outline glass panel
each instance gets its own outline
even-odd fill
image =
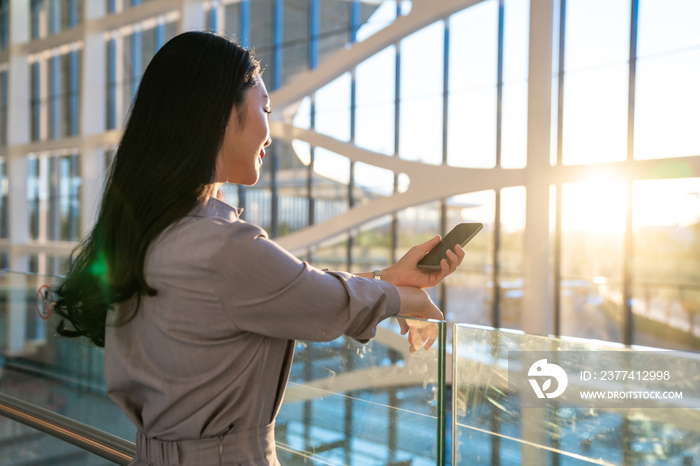
[[[40,212],[41,202],[46,200],[46,189],[42,189],[43,185],[41,177],[41,166],[39,158],[35,157],[29,157],[27,161],[28,165],[27,196],[29,207],[29,233],[30,239],[37,240],[40,234]]]
[[[293,118],[293,122],[294,126],[305,129],[309,129],[311,122],[311,100],[308,96],[303,98],[299,105],[299,107]]]
[[[357,32],[357,40],[362,41],[391,24],[396,19],[397,9],[396,1],[392,0],[383,0],[379,6],[366,3],[361,4],[363,20],[367,18]]]
[[[444,376],[440,368],[440,352],[444,350],[444,323],[407,319],[407,323],[438,338],[431,349],[410,354],[405,337],[400,337],[398,319],[392,318],[379,325],[376,338],[363,345],[347,338],[341,338],[329,343],[298,343],[284,403],[277,419],[276,435],[279,459],[284,464],[306,464],[309,459],[313,464],[364,465],[410,464],[416,466],[438,465],[439,428],[445,420],[440,409]]]
[[[447,208],[446,231],[448,232],[458,224],[475,222],[482,223],[485,227],[465,247],[465,259],[458,269],[444,280],[446,295],[446,307],[443,311],[448,322],[464,322],[485,325],[489,325],[492,321],[493,293],[493,265],[495,198],[495,191],[488,190],[452,197],[447,200]]]
[[[566,21],[566,49],[564,98],[563,161],[566,165],[617,161],[626,159],[627,141],[628,80],[630,0],[571,0],[567,2]]]
[[[270,91],[274,90],[273,83],[274,69],[273,71],[274,49],[273,44],[274,24],[273,20],[274,12],[274,0],[258,0],[249,2],[250,7],[250,45],[255,48],[255,56],[260,61],[261,67],[264,71],[262,75],[266,88]]]
[[[395,136],[395,87],[396,49],[393,45],[361,63],[356,67],[356,105],[355,144],[360,147],[391,156],[394,152]]]
[[[559,362],[571,360],[577,352],[587,358],[596,353],[603,355],[615,350],[620,358],[626,353],[639,358],[644,356],[623,346],[579,339],[559,339],[499,331],[493,329],[456,325],[453,332],[453,439],[454,451],[453,464],[521,464],[554,465],[692,464],[699,458],[697,448],[700,437],[697,427],[698,409],[693,407],[681,409],[668,409],[668,404],[653,402],[655,408],[602,408],[573,401],[580,388],[600,389],[609,385],[586,383],[571,373],[563,396],[542,401],[545,407],[522,409],[523,396],[532,394],[523,365],[515,364],[512,351],[539,351],[556,352]],[[689,368],[697,370],[697,359],[688,354],[676,353],[667,357],[681,380],[686,381],[691,378]],[[644,370],[627,363],[610,369],[623,370]]]
[[[523,292],[523,262],[526,204],[526,187],[512,187],[501,189],[501,232],[499,256],[500,317],[501,321],[501,327],[517,329],[522,328],[521,315]]]
[[[9,189],[9,181],[7,173],[7,163],[3,157],[0,161],[0,238],[8,238],[8,203],[9,199],[8,195]]]
[[[498,49],[498,1],[487,0],[453,15],[450,19],[449,90],[448,135],[448,165],[477,168],[493,168],[496,160],[496,133]]]
[[[344,233],[321,243],[314,247],[310,253],[310,261],[315,267],[323,269],[326,268],[330,270],[347,270],[348,258],[348,235]]]
[[[697,49],[700,44],[700,31],[696,26],[700,11],[700,3],[692,0],[676,0],[671,3],[658,0],[641,0],[639,8],[639,24],[636,78],[634,158],[639,159],[662,158],[700,154],[700,145],[693,135],[700,122],[700,117],[695,110],[700,106],[700,90],[696,84],[700,79],[700,53]]]
[[[283,63],[283,84],[289,83],[299,73],[308,69],[309,49],[309,4],[308,0],[284,0],[283,39],[282,49]]]
[[[278,215],[279,235],[281,236],[308,226],[309,213],[308,215],[309,204],[307,180],[309,170],[296,155],[292,144],[286,141],[277,140],[275,148],[279,151],[279,165],[277,174],[278,196]]]
[[[665,180],[641,181],[634,182],[634,204],[633,217],[634,225],[633,278],[634,282],[632,306],[633,314],[634,343],[644,345],[695,351],[700,351],[700,242],[700,178]]]
[[[390,170],[385,169],[359,162],[355,162],[354,167],[354,176],[355,188],[354,193],[355,205],[367,204],[370,200],[380,197],[391,196],[394,191],[394,173]]]
[[[358,231],[353,238],[352,261],[351,272],[355,273],[360,272],[366,272],[378,269],[383,269],[388,267],[393,264],[392,260],[392,216],[388,215],[364,224],[360,226]]]
[[[314,160],[313,165],[314,173],[312,181],[312,197],[314,201],[314,223],[321,223],[348,210],[348,188],[350,176],[350,160],[345,157],[319,147],[314,149]]]
[[[441,210],[439,202],[433,202],[407,208],[398,212],[397,239],[396,257],[400,258],[412,247],[425,242],[431,239],[440,232],[440,222]],[[433,287],[426,290],[434,302],[438,303],[438,287]]]
[[[319,63],[334,55],[338,50],[345,47],[350,41],[350,10],[351,2],[344,0],[325,0],[320,2],[320,20],[318,45]]]
[[[527,116],[528,86],[527,82],[505,83],[502,90],[503,99],[502,105],[501,163],[502,168],[524,168],[527,163],[527,127],[528,121]]]
[[[61,280],[57,277],[2,272],[0,276],[0,354],[3,360],[3,373],[0,382],[0,392],[74,419],[110,433],[131,440],[135,438],[136,428],[105,393],[103,374],[104,362],[103,349],[95,347],[85,339],[70,339],[57,336],[54,330],[60,321],[55,314],[47,313],[41,299],[51,300],[50,296],[42,293],[38,297],[38,292],[43,285],[54,286]]]
[[[501,165],[505,168],[522,168],[526,166],[527,152],[527,123],[528,76],[529,10],[530,4],[529,0],[504,0],[504,32],[502,110],[501,157]]]
[[[401,40],[401,72],[399,147],[399,155],[403,158],[437,165],[442,163],[443,113],[443,64],[444,54],[435,52],[444,49],[444,21],[439,21]]]
[[[240,43],[241,39],[239,36],[240,32],[240,2],[235,2],[224,5],[224,28],[225,34],[228,38]]]
[[[624,238],[626,197],[626,186],[624,182],[601,182],[564,184],[562,193],[561,286],[561,333],[564,335],[613,341],[621,341],[622,305],[623,242]]]
[[[0,417],[0,443],[3,447],[0,453],[0,462],[5,466],[44,465],[65,465],[102,466],[112,464],[111,462],[87,451],[25,425],[5,417]]]
[[[315,130],[320,133],[330,136],[342,141],[350,141],[350,106],[351,78],[350,73],[346,73],[325,86],[316,91],[315,100]]]

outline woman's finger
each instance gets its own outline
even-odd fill
[[[453,273],[456,268],[458,264],[459,261],[457,256],[453,251],[448,249],[447,253],[446,254],[449,260],[449,269],[448,274]]]
[[[455,252],[458,258],[458,265],[460,265],[465,257],[466,253],[465,252],[461,245],[457,245],[455,248]]]

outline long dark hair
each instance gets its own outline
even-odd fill
[[[149,244],[165,229],[192,210],[214,180],[216,159],[233,106],[242,107],[246,91],[257,84],[259,65],[249,51],[222,37],[206,32],[187,32],[173,38],[157,52],[144,73],[107,180],[96,225],[91,233],[72,254],[67,279],[55,290],[58,297],[54,310],[62,319],[57,328],[59,334],[69,337],[87,336],[96,346],[104,346],[107,313],[114,305],[136,297],[136,311],[142,295],[154,296],[158,291],[148,285],[144,275],[144,261]]]

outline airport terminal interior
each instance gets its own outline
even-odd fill
[[[102,190],[141,78],[155,52],[174,36],[189,30],[213,31],[255,51],[271,101],[271,142],[256,186],[223,185],[225,200],[300,259],[322,269],[364,272],[389,267],[412,247],[463,223],[480,222],[485,227],[466,247],[463,265],[428,293],[444,314],[446,321],[428,323],[440,337],[431,350],[410,354],[395,317],[382,323],[375,339],[365,346],[345,337],[328,343],[297,342],[290,382],[276,426],[278,455],[283,465],[421,466],[426,465],[700,465],[700,426],[700,383],[700,1],[683,0],[0,0],[0,393],[133,443],[136,429],[105,394],[103,349],[55,335],[50,291],[67,271],[70,253],[93,226]],[[653,405],[582,405],[564,397],[531,410],[512,381],[513,351],[634,352],[664,349],[674,388],[691,390],[690,396]],[[0,465],[128,464],[91,452],[12,419],[0,416]]]

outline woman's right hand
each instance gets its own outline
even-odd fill
[[[425,319],[444,320],[443,314],[435,305],[430,298],[427,292],[419,288],[409,287],[397,287],[401,303],[400,310],[398,314],[399,317],[409,317]],[[398,319],[401,327],[401,335],[408,333],[408,341],[411,346],[409,352],[414,353],[423,346],[427,351],[437,339],[437,325],[431,323],[414,320]]]

